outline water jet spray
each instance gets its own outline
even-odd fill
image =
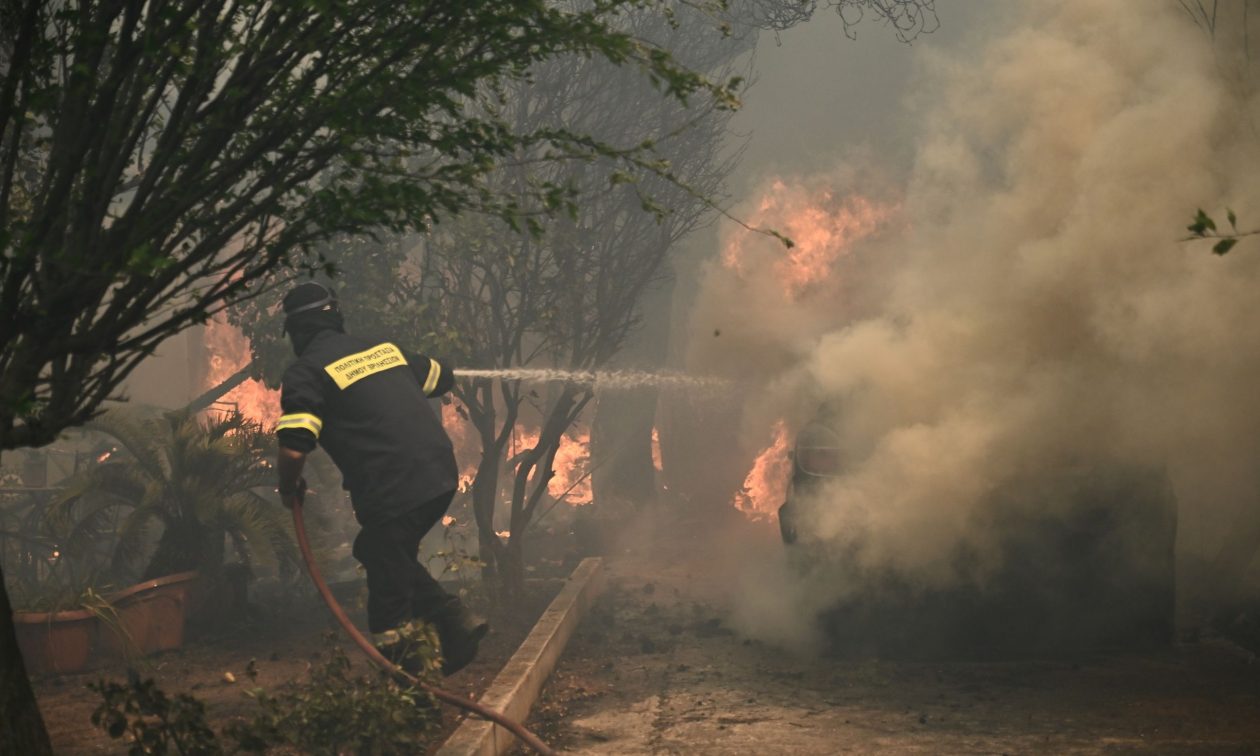
[[[587,386],[601,390],[622,391],[643,388],[655,388],[677,390],[715,391],[730,388],[731,382],[725,379],[709,376],[691,376],[675,372],[656,372],[633,370],[569,370],[545,368],[499,368],[495,369],[455,369],[456,378],[515,380],[531,383],[563,383]]]

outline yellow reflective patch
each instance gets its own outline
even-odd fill
[[[344,390],[356,382],[370,375],[407,364],[406,360],[401,350],[391,343],[383,343],[365,351],[350,355],[325,366],[324,369],[340,389]]]
[[[435,389],[441,376],[441,369],[440,365],[436,360],[430,359],[430,368],[425,382],[423,385],[423,392],[427,395],[431,394]]]
[[[306,429],[313,433],[317,440],[322,430],[322,421],[317,416],[307,413],[295,413],[282,416],[277,423],[275,430],[277,431],[285,429]]]

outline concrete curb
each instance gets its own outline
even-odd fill
[[[516,721],[524,721],[580,621],[604,586],[603,560],[596,558],[586,558],[580,563],[559,593],[544,612],[532,630],[479,700],[482,704]],[[437,756],[500,756],[518,743],[513,735],[501,727],[480,719],[469,718],[463,722],[437,752]]]

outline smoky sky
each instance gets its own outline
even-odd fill
[[[922,78],[922,53],[935,50],[950,51],[984,36],[1007,4],[986,0],[946,0],[937,4],[941,28],[904,45],[885,24],[869,19],[853,29],[856,39],[847,39],[840,19],[831,9],[820,9],[810,21],[778,34],[762,33],[753,62],[753,83],[743,96],[743,106],[733,119],[732,132],[748,140],[745,156],[731,183],[737,197],[755,189],[755,182],[767,175],[793,175],[811,171],[849,151],[863,148],[879,154],[891,165],[907,167],[913,157],[914,125],[906,110],[926,95]]]

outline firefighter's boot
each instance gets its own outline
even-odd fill
[[[458,598],[452,597],[431,619],[437,629],[440,640],[443,659],[442,672],[448,677],[471,663],[477,654],[480,642],[489,631],[489,624],[485,619],[475,614],[460,602]]]

